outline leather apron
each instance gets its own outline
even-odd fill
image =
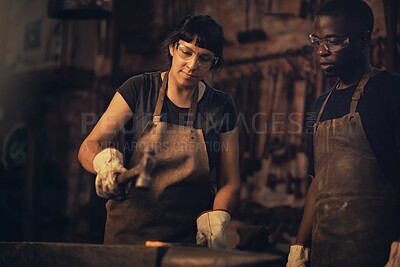
[[[317,118],[314,128],[314,139],[316,198],[312,235],[311,260],[311,266],[320,267],[347,267],[368,267],[383,267],[388,259],[391,242],[399,237],[399,193],[385,177],[382,170],[377,161],[366,137],[359,114],[356,110],[357,105],[366,84],[372,74],[372,70],[364,74],[352,98],[350,113],[340,118],[320,122],[323,111],[332,91],[328,96],[322,106]]]
[[[106,203],[107,215],[104,244],[144,244],[146,240],[170,242],[195,243],[197,230],[196,221],[198,215],[205,210],[212,209],[214,196],[209,178],[210,172],[207,152],[202,131],[193,127],[197,106],[199,91],[197,86],[193,94],[186,125],[176,125],[161,121],[161,113],[168,82],[168,73],[167,71],[161,86],[152,120],[146,126],[138,139],[128,167],[133,167],[138,163],[145,151],[151,150],[155,151],[156,165],[151,174],[153,180],[151,189],[146,191],[132,187],[126,200],[110,200]]]

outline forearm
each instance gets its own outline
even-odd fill
[[[310,243],[312,232],[312,224],[314,215],[315,193],[315,182],[314,177],[307,192],[306,201],[304,209],[302,221],[301,222],[296,240],[296,244],[292,244],[290,247],[290,251],[288,256],[287,267],[296,267],[307,266],[310,259]]]
[[[104,149],[110,146],[110,142],[115,138],[127,121],[131,118],[132,114],[129,106],[120,94],[116,92],[107,109],[95,126],[87,138],[83,141],[78,154],[78,160],[87,171],[94,173],[96,173],[93,167],[93,160],[98,153]]]
[[[296,243],[304,244],[305,246],[309,246],[311,239],[312,226],[314,214],[315,196],[316,192],[315,191],[315,184],[314,177],[307,192],[307,195],[304,209],[303,216],[299,229],[298,234],[296,239]]]
[[[220,209],[228,211],[230,213],[233,209],[237,202],[240,196],[240,183],[236,184],[228,184],[222,187],[217,193],[214,202],[213,209]]]
[[[220,155],[220,160],[218,170],[218,191],[215,198],[213,208],[225,210],[231,212],[236,204],[240,196],[240,191],[241,183],[239,173],[239,154],[238,133],[237,129],[232,130],[232,131],[220,134],[219,137],[221,144],[222,149]]]
[[[81,144],[78,155],[78,159],[82,166],[88,171],[95,174],[96,173],[93,167],[93,160],[94,158],[102,149],[98,142],[94,141],[86,140]]]

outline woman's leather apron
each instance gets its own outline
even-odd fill
[[[340,118],[320,122],[321,116],[330,95],[325,100],[318,115],[315,126],[314,139],[316,198],[312,235],[311,266],[320,267],[362,267],[383,267],[388,258],[391,242],[399,237],[399,192],[389,183],[377,161],[366,137],[359,114],[355,111],[366,84],[372,73],[372,69],[364,75],[354,93],[350,107],[350,113]]]
[[[209,180],[210,174],[208,158],[202,130],[193,128],[193,124],[197,108],[198,94],[198,87],[194,90],[186,126],[172,124],[161,121],[161,112],[167,88],[168,73],[166,73],[160,89],[152,121],[147,124],[137,141],[136,146],[128,167],[136,166],[145,151],[153,150],[155,153],[156,165],[151,174],[153,180],[151,189],[147,192],[142,189],[131,188],[128,198],[120,201],[110,200],[106,203],[107,215],[104,244],[143,244],[147,240],[155,240],[167,242],[174,242],[195,243],[197,230],[196,219],[201,212],[212,209],[213,201],[213,193]]]

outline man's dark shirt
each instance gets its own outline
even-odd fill
[[[359,112],[365,133],[378,162],[382,168],[387,178],[400,190],[400,75],[391,71],[384,70],[370,78],[360,99],[356,110]],[[340,90],[332,88],[333,91],[326,105],[321,118],[321,122],[337,118],[340,118],[349,113],[351,100],[357,85]],[[317,99],[310,116],[308,125],[313,125],[316,119],[318,113],[330,90],[323,94]],[[314,156],[313,135],[310,133],[309,144],[309,160],[307,174],[315,176],[314,163]],[[311,128],[307,132],[312,133]]]

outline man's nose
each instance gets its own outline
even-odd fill
[[[324,43],[326,42],[321,42],[317,50],[317,54],[321,56],[323,56],[329,54],[330,52],[326,44]]]

